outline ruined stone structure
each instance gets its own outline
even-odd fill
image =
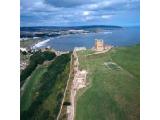
[[[67,120],[74,120],[75,116],[75,110],[76,104],[75,105],[76,100],[75,102],[77,92],[78,90],[87,86],[86,82],[88,81],[86,81],[87,71],[85,70],[79,70],[79,63],[77,53],[76,51],[78,51],[81,49],[74,49],[73,53],[73,57],[74,63],[73,62],[74,66],[74,76],[71,87],[70,99],[71,105],[69,106],[67,106]],[[85,50],[83,49],[82,49],[80,50]]]
[[[105,48],[103,40],[97,39],[95,41],[95,50],[98,51],[103,51]]]
[[[112,48],[114,46],[107,44],[106,45],[102,39],[96,39],[95,42],[95,47],[94,45],[93,50],[94,50],[98,52],[106,52]]]

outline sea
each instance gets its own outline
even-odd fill
[[[105,44],[109,44],[115,46],[129,46],[137,44],[140,44],[140,27],[124,27],[120,29],[114,29],[106,30],[101,32],[87,33],[71,34],[62,36],[47,38],[47,42],[43,42],[46,43],[40,46],[41,47],[45,47],[49,46],[54,49],[60,51],[71,51],[75,48],[73,47],[82,47],[91,48],[93,47],[95,43],[95,39],[103,39],[103,40]]]

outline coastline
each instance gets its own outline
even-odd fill
[[[46,40],[41,41],[35,44],[32,48],[38,48],[44,46],[48,41],[49,43],[50,39],[46,39]]]

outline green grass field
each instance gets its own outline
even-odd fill
[[[70,71],[70,59],[71,53],[67,54],[64,54],[57,57],[53,60],[46,64],[43,64],[36,67],[36,68],[31,75],[24,84],[25,86],[23,91],[21,91],[21,111],[20,109],[21,115],[21,120],[52,120],[56,119],[59,112],[64,93],[67,83]]]
[[[32,97],[35,96],[37,94],[36,89],[38,85],[38,83],[43,74],[47,71],[47,67],[45,65],[42,65],[38,66],[34,72],[32,74],[30,78],[28,78],[28,83],[26,85],[21,97],[21,111],[24,111],[28,109],[32,102],[34,98]]]
[[[87,80],[90,83],[88,88],[84,91],[84,90],[80,91],[77,99],[76,114],[76,120],[140,120],[140,46],[136,45],[131,47],[118,47],[113,49],[107,53],[100,54],[87,56],[88,52],[82,51],[78,53],[80,64],[80,69],[86,69],[88,72]]]

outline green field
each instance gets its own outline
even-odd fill
[[[131,47],[118,47],[112,48],[112,50],[107,53],[104,53],[95,55],[91,55],[87,56],[88,52],[82,51],[78,52],[78,55],[81,69],[87,69],[88,73],[87,79],[89,84],[84,93],[84,90],[80,91],[77,97],[76,116],[76,120],[140,120],[140,46],[136,45]]]
[[[55,59],[46,64],[39,65],[33,72],[31,75],[24,84],[25,86],[23,91],[21,91],[21,120],[52,120],[56,119],[58,114],[63,97],[64,91],[66,87],[70,71],[70,58],[71,54],[70,53],[68,54],[64,54],[55,58]]]
[[[40,67],[39,65],[33,73],[32,73],[31,77],[27,79],[28,81],[24,89],[25,90],[20,92],[22,92],[21,99],[21,111],[27,110],[31,104],[34,98],[32,97],[39,93],[36,92],[36,89],[38,85],[38,83],[43,74],[47,71],[47,67],[44,65],[40,65]]]

